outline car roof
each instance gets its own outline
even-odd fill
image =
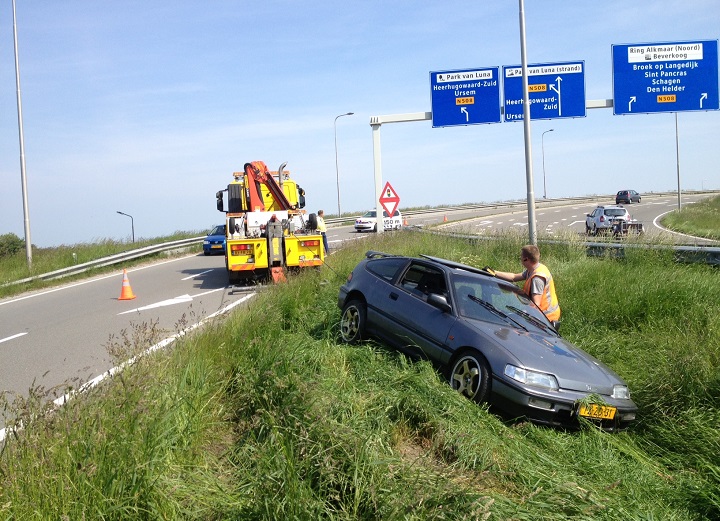
[[[482,269],[470,266],[450,260],[422,254],[418,257],[453,269],[459,269],[474,273],[492,277],[490,273]],[[367,259],[381,258],[386,257],[394,257],[412,259],[418,259],[418,258],[401,255],[392,254],[371,250],[365,254]]]

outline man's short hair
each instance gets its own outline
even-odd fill
[[[538,247],[534,245],[527,245],[521,248],[521,256],[530,260],[534,264],[539,262],[540,257],[540,253]]]

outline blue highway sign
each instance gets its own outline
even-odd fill
[[[483,123],[497,123],[501,122],[499,66],[479,69],[430,72],[432,111],[432,126],[437,127],[478,124]]]
[[[718,40],[699,40],[695,41],[644,44],[612,45],[613,73],[613,110],[615,115],[645,113],[714,110],[719,109],[718,84]]]
[[[586,117],[585,74],[584,61],[575,62],[540,64],[528,65],[528,85],[531,119],[548,119]],[[524,105],[523,93],[522,66],[504,66],[503,70],[504,86],[504,105],[505,121],[522,121],[524,117],[523,109]]]

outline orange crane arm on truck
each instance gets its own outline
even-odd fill
[[[244,165],[244,171],[249,181],[248,184],[250,211],[266,211],[266,207],[262,197],[261,184],[265,185],[272,196],[279,210],[290,210],[296,208],[290,203],[282,189],[270,173],[266,165],[263,161],[255,161]]]

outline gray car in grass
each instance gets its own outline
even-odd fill
[[[349,343],[356,343],[372,337],[415,358],[428,359],[444,373],[452,387],[468,398],[479,403],[487,402],[504,415],[511,418],[523,417],[538,423],[575,428],[583,417],[607,430],[623,430],[635,420],[637,408],[624,381],[607,366],[560,336],[537,307],[516,286],[493,277],[490,272],[432,256],[410,257],[369,251],[361,262],[355,267],[339,290],[338,305],[342,311],[340,325],[342,339]]]

